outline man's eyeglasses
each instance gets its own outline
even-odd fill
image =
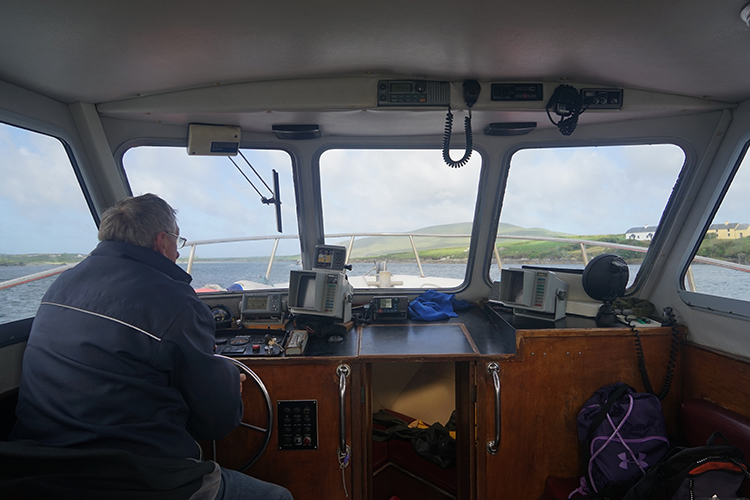
[[[186,238],[183,237],[173,233],[164,231],[166,232],[165,233],[176,238],[176,249],[180,249],[184,247],[187,241]]]

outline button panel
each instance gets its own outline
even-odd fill
[[[317,449],[318,440],[317,405],[317,400],[285,400],[277,402],[278,433],[279,439],[278,450],[313,450]]]

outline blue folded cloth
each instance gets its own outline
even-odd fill
[[[472,307],[467,301],[455,299],[455,295],[428,290],[409,303],[409,311],[411,319],[427,321],[432,321],[444,319],[458,316],[454,310],[460,310]]]

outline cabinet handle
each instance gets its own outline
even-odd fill
[[[339,377],[340,412],[340,445],[338,451],[339,461],[343,469],[348,465],[350,456],[350,449],[346,442],[346,415],[345,408],[346,380],[351,372],[351,368],[347,364],[342,364],[337,367],[336,372]]]
[[[346,476],[344,471],[349,464],[351,456],[351,449],[346,443],[346,415],[345,408],[346,378],[351,374],[351,369],[347,364],[342,364],[337,367],[336,373],[339,377],[340,411],[340,444],[337,452],[339,464],[342,474],[342,479],[343,489],[346,497],[348,497],[346,485]]]
[[[500,428],[501,424],[500,415],[500,383],[498,374],[500,369],[498,362],[491,362],[487,364],[487,372],[492,375],[495,395],[495,433],[494,440],[489,441],[486,447],[489,454],[494,455],[498,452],[500,441]]]

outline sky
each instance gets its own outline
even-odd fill
[[[500,222],[582,235],[622,233],[634,226],[657,224],[684,161],[683,151],[673,145],[522,150],[513,155]],[[405,231],[443,224],[472,221],[482,159],[477,151],[463,169],[450,169],[443,162],[439,151],[355,151],[331,150],[321,156],[321,184],[325,225],[327,233]],[[64,149],[57,139],[0,124],[0,253],[87,253],[97,245],[96,229]],[[134,194],[157,193],[177,209],[181,234],[190,240],[276,234],[274,207],[264,203],[227,157],[188,157],[184,148],[139,148],[129,150],[122,161]],[[280,175],[284,236],[297,234],[296,210],[290,156],[282,151],[246,151],[246,156],[266,182],[272,187],[272,169]],[[750,166],[740,171],[717,219],[749,223],[745,202],[750,183]],[[246,243],[200,247],[198,257],[219,257],[269,254],[271,242],[259,245]],[[265,197],[272,195],[238,155],[235,160]],[[281,242],[279,255],[299,253],[297,242]],[[493,169],[500,162],[485,157]],[[460,158],[462,151],[453,151],[452,158]]]

